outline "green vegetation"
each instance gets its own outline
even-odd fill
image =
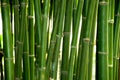
[[[97,80],[119,80],[120,70],[119,58],[120,58],[119,52],[120,46],[120,42],[119,44],[120,38],[120,0],[11,0],[13,1],[7,0],[0,0],[1,4],[2,24],[2,34],[0,34],[0,67],[1,77],[0,75],[1,80],[93,80],[94,77]],[[93,67],[97,67],[95,69],[93,72]],[[93,61],[94,58],[96,58],[94,62]],[[92,75],[94,72],[95,76]]]

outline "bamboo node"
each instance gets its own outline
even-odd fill
[[[88,38],[83,38],[83,41],[90,42],[90,39]]]
[[[33,54],[29,55],[29,57],[35,57],[35,55],[31,55]]]
[[[108,67],[113,67],[113,65],[108,65]]]
[[[66,75],[68,75],[68,71],[64,71],[66,70],[62,71],[61,70],[61,74]]]
[[[52,43],[53,43],[57,42],[54,40],[49,41]]]
[[[63,33],[65,37],[66,36],[70,35],[70,32],[65,32]]]
[[[114,57],[114,59],[119,60],[120,58],[118,57]]]
[[[46,67],[41,67],[43,68],[38,68],[40,72],[41,71],[45,71],[46,69]]]
[[[23,7],[26,7],[27,5],[27,3],[23,2],[21,2],[21,6]]]
[[[33,19],[34,17],[30,15],[28,15],[28,19]]]
[[[23,44],[23,42],[19,41],[15,41],[19,44]]]
[[[78,47],[73,45],[72,44],[71,48],[75,48],[76,49]]]
[[[98,54],[108,55],[107,54],[107,52],[98,52]]]
[[[42,46],[38,45],[36,46],[39,48]]]
[[[42,17],[46,19],[48,18],[48,16],[44,14],[42,14]]]
[[[82,16],[82,19],[86,20],[86,17],[84,16]]]
[[[15,4],[14,7],[17,8],[21,5],[18,4]]]
[[[28,53],[30,52],[27,51],[23,52],[23,54],[30,54]]]
[[[114,19],[110,19],[109,21],[108,19],[108,23],[114,24],[112,23],[114,23]]]
[[[114,16],[119,17],[120,17],[120,14],[118,13]]]
[[[57,34],[56,36],[57,38],[61,38],[61,35]]]
[[[108,2],[104,1],[100,1],[99,4],[100,5],[108,5]]]
[[[3,6],[1,7],[5,7],[9,5],[5,2],[4,1],[1,5]]]
[[[13,60],[13,58],[5,58],[5,60]]]
[[[50,77],[49,80],[54,80],[54,79]]]
[[[77,10],[77,8],[75,7],[73,7],[73,10]]]

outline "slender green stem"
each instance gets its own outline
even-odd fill
[[[113,80],[113,33],[114,29],[113,31],[114,27],[113,28],[114,24],[114,9],[115,1],[113,0],[109,0],[109,5],[108,18],[108,54],[109,52],[108,56],[108,60],[109,74],[109,80]]]
[[[79,74],[80,76],[79,72],[80,74],[80,66],[81,62],[80,64],[81,57],[82,43],[83,36],[86,29],[85,25],[86,19],[88,8],[89,0],[85,0],[84,2],[82,14],[82,23],[80,35],[79,46],[77,59],[76,63],[77,61],[76,72],[76,79],[78,80],[79,78]]]
[[[108,10],[108,0],[99,0],[100,2],[99,1],[98,16],[98,23],[97,27],[98,25],[97,34],[97,47],[96,62],[96,79],[99,80],[109,80],[108,77],[109,79],[108,75],[109,77],[108,70],[108,56],[107,58],[108,54],[108,22],[107,24],[108,16],[108,12],[107,14]]]
[[[59,20],[58,27],[56,37],[56,42],[55,46],[56,48],[54,50],[53,56],[54,54],[52,61],[52,67],[53,75],[52,76],[54,80],[56,80],[57,76],[57,72],[58,62],[58,57],[60,53],[59,49],[60,51],[60,47],[61,41],[63,30],[63,24],[65,12],[66,4],[66,0],[62,0],[59,6],[60,7],[59,11],[60,9]]]
[[[29,43],[28,39],[29,41],[28,36],[28,27],[26,23],[28,23],[26,22],[27,20],[27,15],[25,18],[25,24],[26,24],[25,29],[25,33],[23,45],[23,80],[30,80],[30,67],[29,64],[30,66],[29,59]]]
[[[114,51],[113,58],[114,56],[113,63],[113,80],[116,80],[117,78],[117,73],[118,67],[117,66],[119,57],[118,52],[118,45],[119,41],[118,43],[119,38],[120,28],[120,4],[119,6],[118,8],[117,12],[118,10],[117,14],[114,14],[117,16],[115,22],[114,27],[115,25],[115,29],[114,32],[115,30],[114,39],[114,44],[113,42],[114,47]],[[119,0],[119,5],[120,3],[120,2]]]
[[[72,17],[73,5],[73,1],[75,0],[67,0],[66,3],[66,9],[65,18],[64,31],[63,44],[62,58],[62,62],[61,71],[62,72],[61,77],[62,80],[67,80],[68,76],[67,78],[67,74],[64,74],[64,72],[67,72],[68,68],[69,57],[70,45],[70,37],[71,25]]]
[[[73,36],[72,39],[71,48],[70,57],[68,71],[68,80],[72,80],[73,78],[74,65],[76,52],[77,50],[77,39],[78,41],[77,37],[78,38],[79,24],[82,12],[84,1],[85,0],[79,0],[78,4],[75,18],[77,19],[75,23],[76,24],[72,26],[74,26]]]
[[[41,58],[41,62],[40,69],[41,67],[40,76],[40,80],[45,80],[46,76],[45,78],[46,66],[46,54],[47,40],[47,24],[48,20],[49,16],[48,18],[49,12],[49,6],[50,0],[44,0],[44,4],[43,8],[44,8],[43,12],[43,16],[42,17],[43,21],[42,25],[43,27],[42,26],[42,31],[41,35],[42,33],[41,38],[41,56],[40,60]]]
[[[34,56],[34,50],[35,52],[34,47],[34,42],[35,44],[34,39],[34,29],[33,16],[33,10],[34,6],[33,8],[34,4],[33,6],[33,0],[29,0],[28,9],[28,23],[29,37],[29,53],[30,67],[30,80],[35,80],[35,69]]]
[[[40,75],[40,72],[41,60],[40,61],[41,57],[40,49],[41,43],[41,29],[42,19],[41,15],[42,17],[41,12],[41,7],[40,0],[34,0],[34,4],[35,16],[35,32],[36,30],[35,34],[36,46],[36,72],[39,74],[36,74],[36,79],[39,79]]]
[[[58,25],[57,27],[58,23],[59,14],[60,10],[59,12],[59,7],[60,7],[58,3],[61,1],[59,0],[55,0],[54,2],[53,15],[53,28],[51,37],[50,42],[50,44],[48,52],[47,63],[46,61],[47,66],[46,64],[47,68],[48,76],[50,76],[49,71],[50,73],[50,68],[52,64],[52,61],[54,49],[56,41],[56,36]]]
[[[18,40],[18,42],[17,47],[18,45],[17,49],[18,47],[17,52],[15,58],[15,79],[20,79],[21,80],[22,78],[22,60],[23,46],[24,36],[25,32],[26,22],[25,18],[27,17],[26,12],[27,1],[25,0],[21,0],[20,5],[20,16],[21,14],[20,22],[20,26],[22,27],[19,27],[20,31],[18,37],[19,35]]]
[[[82,45],[82,49],[81,54],[82,52],[81,57],[81,62],[79,63],[81,63],[80,67],[80,71],[81,75],[79,76],[79,80],[82,80],[87,79],[88,75],[87,76],[88,72],[87,74],[88,70],[87,72],[88,68],[87,70],[88,66],[89,56],[89,47],[91,34],[92,26],[92,24],[94,13],[96,2],[96,0],[92,0],[91,2],[90,0],[88,7],[88,12],[90,13],[87,13],[85,25],[86,29],[83,36],[81,37],[83,37],[82,42],[83,40]],[[84,63],[83,61],[84,59]]]
[[[5,0],[1,0],[2,8],[2,16],[3,30],[3,46],[4,58],[4,62],[5,76],[5,80],[14,80],[14,71],[13,56],[13,48],[12,39],[12,35],[10,21],[10,6],[9,1]]]
[[[93,66],[93,60],[94,56],[93,58],[94,50],[95,43],[96,35],[95,37],[97,26],[96,27],[97,20],[96,22],[97,18],[98,8],[98,2],[100,1],[97,0],[96,3],[94,13],[92,24],[91,35],[90,40],[89,53],[89,57],[88,70],[88,80],[92,80],[92,78],[93,70],[92,72]]]

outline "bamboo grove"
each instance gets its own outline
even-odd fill
[[[1,74],[0,76],[1,80],[94,80],[93,77],[97,80],[120,80],[120,41],[120,0],[0,0],[1,7],[0,8],[2,24],[1,23],[3,33],[0,36],[0,70]],[[93,65],[95,65],[95,71],[93,71]],[[95,72],[95,76],[91,75]],[[95,58],[95,61],[92,60]]]

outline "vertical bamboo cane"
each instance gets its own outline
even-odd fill
[[[33,6],[34,2],[33,4],[34,1],[33,0],[29,0],[28,7],[28,23],[29,37],[29,58],[30,62],[29,60],[30,64],[30,80],[35,80],[35,69],[34,56],[34,51],[35,53],[34,46],[34,37],[35,39],[34,34],[34,29],[33,16],[33,12],[34,4]]]
[[[74,67],[75,57],[77,49],[77,39],[78,41],[77,37],[78,38],[79,24],[82,12],[83,4],[84,4],[84,0],[79,0],[76,12],[76,14],[75,18],[77,19],[74,24],[73,27],[74,27],[72,40],[71,47],[70,57],[68,71],[68,80],[73,80],[73,75]]]
[[[89,58],[88,71],[88,80],[92,80],[92,76],[93,70],[92,72],[93,66],[93,58],[94,48],[96,36],[95,37],[97,26],[96,27],[97,22],[96,20],[97,20],[98,6],[98,4],[99,0],[97,0],[96,3],[94,13],[92,24],[91,35],[90,40],[89,53]]]
[[[5,0],[1,0],[2,8],[2,16],[3,30],[3,47],[4,57],[4,61],[5,75],[5,80],[14,80],[14,71],[13,56],[13,49],[12,40],[11,29],[10,25],[11,27],[10,22],[10,6],[9,1]]]
[[[57,32],[56,37],[56,45],[55,43],[56,49],[54,49],[54,51],[53,56],[54,54],[52,61],[52,66],[53,76],[52,74],[53,79],[55,79],[56,80],[57,76],[57,72],[58,62],[58,58],[60,51],[59,52],[60,48],[61,41],[63,29],[64,18],[66,5],[66,0],[62,0],[59,7],[60,7],[60,8],[61,13],[60,11],[59,16],[58,20],[59,20]]]
[[[113,42],[114,47],[114,51],[113,58],[114,56],[113,61],[113,80],[116,80],[117,78],[117,76],[118,72],[117,74],[118,66],[119,57],[118,50],[118,43],[119,37],[120,29],[119,25],[120,27],[120,5],[119,6],[117,12],[118,13],[114,15],[116,15],[115,25],[114,23],[115,28],[113,29],[115,29],[114,32],[115,30],[114,37],[114,44]],[[118,3],[119,5],[120,3],[120,2],[119,0]]]
[[[113,33],[114,29],[113,31],[114,27],[113,29],[114,23],[114,9],[115,1],[113,0],[109,0],[109,9],[108,13],[109,11],[108,16],[108,52],[109,52],[108,56],[108,60],[109,74],[109,80],[113,80]]]
[[[97,37],[97,47],[96,62],[96,79],[99,80],[109,80],[108,77],[109,79],[108,74],[108,64],[107,66],[108,62],[108,22],[107,24],[108,16],[107,18],[108,14],[107,16],[108,12],[107,14],[108,9],[107,11],[108,5],[108,0],[99,0],[100,2],[99,1],[98,16],[98,22]]]
[[[61,79],[63,80],[67,80],[68,76],[67,78],[67,74],[64,74],[69,72],[67,72],[69,59],[70,43],[70,36],[71,24],[72,18],[73,4],[73,0],[67,0],[66,3],[66,10],[65,17],[64,30],[63,44],[62,58],[62,62],[61,73],[62,71],[61,75]]]

